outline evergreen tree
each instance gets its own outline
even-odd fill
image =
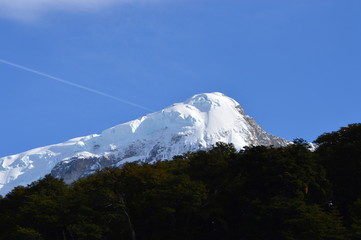
[[[25,187],[17,187],[4,197],[0,197],[0,239],[13,240],[94,240],[98,239],[107,240],[119,239],[128,240],[214,240],[260,240],[336,240],[359,239],[361,235],[361,185],[359,179],[361,171],[361,124],[353,124],[336,132],[324,134],[317,139],[318,149],[314,152],[310,151],[309,146],[303,139],[297,139],[289,146],[278,148],[261,146],[247,147],[239,152],[230,144],[217,143],[212,149],[177,156],[172,160],[153,163],[128,163],[119,168],[108,168],[68,185],[61,180],[49,175]]]

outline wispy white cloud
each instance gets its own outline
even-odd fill
[[[8,17],[20,20],[32,20],[37,19],[41,17],[50,12],[59,11],[94,11],[108,7],[121,4],[136,2],[147,1],[145,0],[0,0],[0,17]]]

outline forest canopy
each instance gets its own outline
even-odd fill
[[[25,187],[21,186],[17,187],[4,197],[0,197],[0,239],[43,240],[87,240],[98,239],[111,240],[115,239],[144,240],[224,239],[257,240],[322,240],[361,239],[361,124],[351,124],[335,132],[322,134],[315,142],[317,146],[316,151],[311,151],[309,144],[301,139],[296,139],[293,144],[280,148],[260,146],[248,147],[238,152],[231,144],[218,143],[211,149],[177,156],[172,160],[153,163],[127,163],[121,168],[108,168],[68,185],[62,180],[49,175]]]

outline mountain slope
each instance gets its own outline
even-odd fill
[[[57,177],[64,178],[66,182],[71,182],[76,179],[92,173],[104,167],[119,166],[126,162],[135,161],[141,161],[150,162],[158,160],[170,159],[174,156],[185,152],[208,148],[218,142],[233,143],[237,149],[250,145],[267,145],[282,146],[288,144],[286,140],[266,133],[253,119],[245,114],[241,106],[234,100],[220,93],[207,93],[196,95],[182,103],[177,103],[160,111],[147,115],[135,120],[111,128],[104,131],[99,135],[93,135],[72,139],[64,143],[39,148],[11,156],[0,158],[0,194],[5,194],[18,185],[25,185],[49,173]]]

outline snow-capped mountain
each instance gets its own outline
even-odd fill
[[[120,166],[126,162],[137,161],[151,162],[158,160],[170,159],[174,156],[190,151],[209,148],[217,142],[233,143],[237,149],[250,145],[267,145],[282,146],[290,143],[281,138],[268,134],[250,117],[246,115],[239,103],[221,93],[212,93],[198,94],[181,103],[177,103],[160,111],[146,115],[140,118],[111,128],[104,131],[100,135],[95,134],[70,140],[66,142],[39,148],[15,155],[0,158],[0,194],[4,195],[18,185],[26,185],[49,173],[57,177],[63,178],[68,183],[95,172],[99,168]]]

